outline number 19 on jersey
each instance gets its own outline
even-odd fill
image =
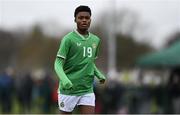
[[[87,57],[92,57],[92,48],[90,47],[83,47],[83,57],[89,56]]]

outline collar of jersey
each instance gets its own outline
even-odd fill
[[[90,33],[89,31],[88,33],[88,37],[86,38],[82,35],[76,30],[74,30],[75,33],[83,39],[81,40],[88,40],[89,39],[91,34]]]

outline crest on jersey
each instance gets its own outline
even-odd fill
[[[94,49],[98,46],[94,43],[93,42],[92,46]]]

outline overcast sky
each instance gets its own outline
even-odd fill
[[[70,29],[70,28],[74,27],[74,16],[73,18],[74,9],[81,4],[90,6],[92,10],[93,14],[92,16],[93,20],[92,25],[98,19],[98,15],[102,13],[105,9],[106,11],[113,2],[113,0],[0,0],[0,28],[10,29],[23,26],[29,26],[38,22],[44,22],[51,21],[51,25],[54,21],[54,25],[61,25],[66,28]],[[138,13],[142,21],[146,22],[151,25],[151,32],[153,32],[152,37],[152,44],[156,47],[160,47],[164,42],[166,36],[176,30],[180,30],[180,0],[117,0],[113,3],[115,3],[116,10],[126,8]]]

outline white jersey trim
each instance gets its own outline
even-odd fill
[[[57,57],[59,57],[65,59],[65,57],[61,55],[57,55]]]
[[[90,37],[90,32],[88,32],[88,37],[86,38],[82,35],[75,29],[74,32],[78,35],[84,40],[88,40]]]

